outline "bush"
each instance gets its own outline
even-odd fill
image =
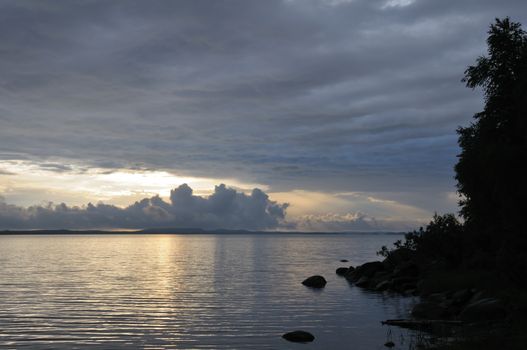
[[[394,243],[395,248],[390,250],[384,245],[377,254],[388,258],[396,249],[406,249],[412,252],[417,259],[423,259],[427,260],[436,259],[440,259],[451,265],[458,265],[461,261],[463,257],[463,226],[457,219],[454,214],[439,215],[435,214],[432,220],[425,228],[421,227],[419,230],[407,233],[404,240],[399,240]]]

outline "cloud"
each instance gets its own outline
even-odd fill
[[[422,226],[427,222],[421,221],[399,220],[381,219],[377,219],[360,212],[353,212],[344,214],[336,214],[306,215],[298,218],[294,223],[295,228],[300,231],[311,231],[322,232],[326,231],[337,232],[352,232],[354,231],[361,232],[401,231],[400,232],[413,230],[420,226]]]
[[[463,87],[459,81],[466,66],[484,52],[486,28],[495,16],[527,14],[526,1],[407,1],[399,0],[307,1],[170,1],[84,2],[60,1],[3,1],[0,27],[2,83],[0,87],[1,150],[39,158],[56,157],[74,159],[96,166],[128,167],[137,163],[203,177],[212,172],[222,178],[230,177],[234,168],[241,180],[285,187],[347,189],[370,191],[380,186],[426,190],[431,187],[452,188],[452,168],[457,151],[455,129],[468,121],[481,105],[480,96]],[[394,149],[409,155],[403,159],[389,152]],[[322,176],[332,181],[315,182]]]
[[[39,165],[41,168],[47,170],[60,173],[66,172],[70,172],[73,170],[72,167],[64,164],[54,163],[44,163]]]
[[[455,189],[452,169],[458,152],[455,131],[459,125],[466,125],[483,104],[480,93],[466,89],[460,81],[465,68],[485,51],[486,30],[495,17],[510,15],[515,20],[527,24],[527,2],[523,0],[407,0],[197,1],[84,1],[66,0],[8,1],[0,3],[0,124],[0,159],[60,160],[65,164],[76,162],[88,168],[131,169],[136,163],[150,169],[160,169],[184,176],[230,179],[234,176],[241,182],[269,185],[269,192],[304,190],[336,193],[344,191],[414,193],[429,199]]]
[[[169,202],[165,201],[158,196],[143,199],[125,208],[121,208],[113,205],[103,204],[80,206],[69,206],[63,203],[57,205],[51,204],[40,206],[23,207],[7,204],[0,197],[0,228],[9,229],[88,229],[99,228],[110,229],[127,228],[131,229],[165,227],[179,227],[213,229],[217,228],[234,229],[250,229],[255,230],[276,229],[284,221],[288,204],[281,204],[270,200],[267,194],[256,188],[249,194],[239,192],[222,184],[215,187],[214,192],[208,197],[196,196],[188,185],[184,184],[171,191]]]

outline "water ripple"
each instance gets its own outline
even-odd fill
[[[348,258],[353,265],[374,259],[377,248],[400,238],[392,235],[269,235],[89,235],[49,236],[0,236],[0,348],[75,349],[85,348],[208,349],[297,349],[299,345],[286,342],[280,337],[284,332],[300,328],[313,332],[317,340],[308,348],[333,349],[381,349],[386,330],[379,325],[379,321],[405,312],[408,300],[389,298],[361,291],[334,274],[341,258]],[[329,280],[325,290],[315,291],[300,285],[301,279],[313,274],[323,274]]]

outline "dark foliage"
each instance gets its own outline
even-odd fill
[[[488,56],[478,58],[475,65],[468,67],[463,80],[469,88],[482,88],[485,96],[485,106],[483,111],[475,115],[472,125],[458,129],[461,152],[455,168],[458,191],[462,196],[461,207],[462,225],[453,214],[440,216],[436,215],[427,227],[406,234],[405,240],[396,242],[394,251],[383,247],[379,254],[386,257],[401,249],[412,252],[414,260],[428,262],[440,260],[450,266],[462,265],[467,268],[486,269],[495,269],[499,275],[507,276],[518,286],[527,287],[527,258],[525,252],[527,241],[527,230],[524,222],[522,201],[527,199],[527,178],[522,168],[527,162],[527,36],[519,24],[505,18],[492,24],[488,33]]]
[[[441,216],[436,214],[433,219],[425,228],[421,227],[419,230],[407,233],[405,237],[404,241],[398,240],[394,245],[396,250],[404,249],[411,251],[417,260],[431,260],[438,259],[443,261],[450,266],[456,266],[460,264],[463,254],[463,235],[464,227],[453,214],[446,214]],[[378,254],[388,258],[391,252],[387,247],[382,247]]]
[[[521,202],[527,198],[527,181],[522,168],[527,162],[527,37],[520,24],[506,18],[491,25],[487,41],[488,47],[488,56],[478,58],[475,66],[468,67],[463,80],[469,88],[481,87],[485,95],[485,109],[474,116],[475,120],[470,126],[458,129],[461,152],[455,169],[459,192],[465,197],[461,202],[461,213],[472,230],[476,230],[481,234],[493,235],[498,234],[520,234],[524,228]],[[493,239],[488,242],[493,244]]]

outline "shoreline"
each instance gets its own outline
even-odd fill
[[[422,262],[415,261],[410,251],[402,247],[390,252],[383,261],[371,261],[355,267],[339,267],[335,273],[345,278],[353,285],[366,290],[382,293],[417,297],[418,301],[408,313],[409,318],[393,320],[382,320],[381,324],[420,331],[427,335],[429,342],[421,344],[423,349],[483,349],[502,350],[505,343],[505,349],[525,349],[527,342],[527,336],[520,336],[527,333],[527,293],[510,285],[492,270],[476,269],[454,269],[443,266],[434,261]],[[494,345],[496,338],[500,346]]]

